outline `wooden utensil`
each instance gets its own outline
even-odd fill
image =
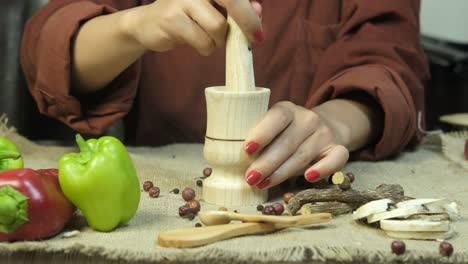
[[[297,223],[300,219],[304,217],[303,215],[291,216],[278,216],[270,215],[248,214],[244,214],[225,211],[202,211],[198,213],[199,218],[203,224],[208,226],[213,225],[227,224],[231,221],[236,220],[246,222],[257,222],[274,223],[293,224]]]
[[[301,217],[295,224],[281,223],[251,223],[229,224],[210,226],[195,228],[189,228],[166,231],[159,233],[157,242],[160,246],[167,247],[185,248],[201,246],[223,240],[244,235],[267,233],[290,227],[298,227],[327,222],[331,219],[331,214],[327,213],[319,213],[315,214],[312,214]]]

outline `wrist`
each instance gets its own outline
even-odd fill
[[[335,143],[344,146],[349,149],[350,145],[351,147],[352,130],[348,123],[341,120],[336,115],[332,105],[327,102],[318,106],[317,106],[312,109],[320,118],[324,125],[328,127],[333,135]]]
[[[136,37],[136,33],[141,23],[142,12],[145,10],[141,7],[132,8],[121,12],[121,13],[118,19],[117,25],[119,34],[122,40],[130,46],[136,51],[143,53],[146,51],[146,48],[140,43]]]

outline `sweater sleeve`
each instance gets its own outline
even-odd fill
[[[327,48],[320,61],[314,83],[306,105],[310,108],[331,99],[343,97],[356,92],[366,94],[375,101],[376,111],[381,111],[384,118],[382,132],[377,142],[355,152],[351,157],[367,160],[375,160],[387,158],[398,153],[410,144],[420,142],[421,136],[418,127],[418,113],[424,111],[424,92],[423,83],[428,77],[428,68],[426,60],[419,43],[419,14],[420,2],[416,0],[381,0],[377,2],[370,0],[347,0],[342,2],[341,19],[341,26],[335,42]]]
[[[140,62],[138,61],[131,65],[106,87],[97,93],[78,98],[71,93],[71,68],[73,39],[81,24],[94,17],[133,7],[137,1],[87,1],[55,0],[46,5],[27,21],[23,35],[21,50],[21,63],[28,87],[41,113],[59,120],[80,133],[100,135],[114,122],[123,117],[131,108],[136,92],[140,71]]]

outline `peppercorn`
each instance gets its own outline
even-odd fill
[[[268,205],[266,206],[265,206],[262,212],[262,214],[267,215],[274,215],[275,213],[275,211],[273,207],[274,206]]]
[[[201,223],[197,223],[196,222],[195,227],[202,227],[202,224]]]
[[[197,180],[196,183],[197,186],[202,187],[203,185],[203,181],[201,180]]]
[[[221,207],[217,209],[220,211],[227,211],[229,210],[225,207]]]
[[[153,183],[150,181],[145,181],[143,184],[143,190],[147,192],[148,192],[151,187],[153,187]]]
[[[394,254],[399,255],[404,254],[405,252],[406,247],[404,242],[402,241],[396,240],[391,243],[391,249]]]
[[[272,205],[273,209],[274,209],[275,215],[282,215],[284,211],[284,207],[283,205],[279,203],[276,203]]]
[[[208,177],[210,176],[212,172],[212,168],[208,167],[206,167],[205,169],[204,167],[203,173],[204,177]]]
[[[355,175],[353,173],[349,172],[347,174],[346,172],[346,177],[347,175],[351,183],[353,183],[355,180]]]
[[[451,243],[444,241],[440,243],[439,247],[439,251],[441,255],[446,256],[448,257],[452,255],[453,251],[453,247]]]
[[[294,194],[290,192],[283,194],[283,200],[287,205],[289,201],[289,200],[294,197]]]
[[[199,202],[196,200],[191,200],[186,203],[186,207],[187,205],[195,215],[196,214],[200,211],[201,207]]]
[[[158,197],[160,193],[160,189],[157,187],[151,187],[148,192],[150,197],[152,198],[156,198]]]
[[[258,210],[256,211],[261,211],[259,212],[263,211],[264,207],[263,205],[258,205],[256,209]]]
[[[194,199],[196,195],[194,190],[192,188],[186,187],[182,192],[182,196],[185,201],[189,201]]]
[[[179,189],[178,188],[174,188],[170,193],[178,194],[179,193]]]
[[[195,214],[193,212],[189,212],[191,213],[187,214],[186,218],[190,220],[191,221],[195,218]]]
[[[238,210],[234,210],[234,213],[239,213],[239,211]]]
[[[179,208],[179,216],[184,217],[188,215],[190,212],[191,214],[191,210],[192,210],[189,206],[185,205],[181,206]]]

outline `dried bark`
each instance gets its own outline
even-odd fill
[[[303,205],[308,203],[325,202],[340,202],[350,204],[358,207],[371,201],[388,198],[398,202],[404,200],[411,199],[404,196],[403,188],[397,184],[381,184],[374,190],[357,190],[351,189],[347,190],[335,189],[307,189],[296,194],[289,202],[287,208],[291,215],[295,215],[302,206]]]

